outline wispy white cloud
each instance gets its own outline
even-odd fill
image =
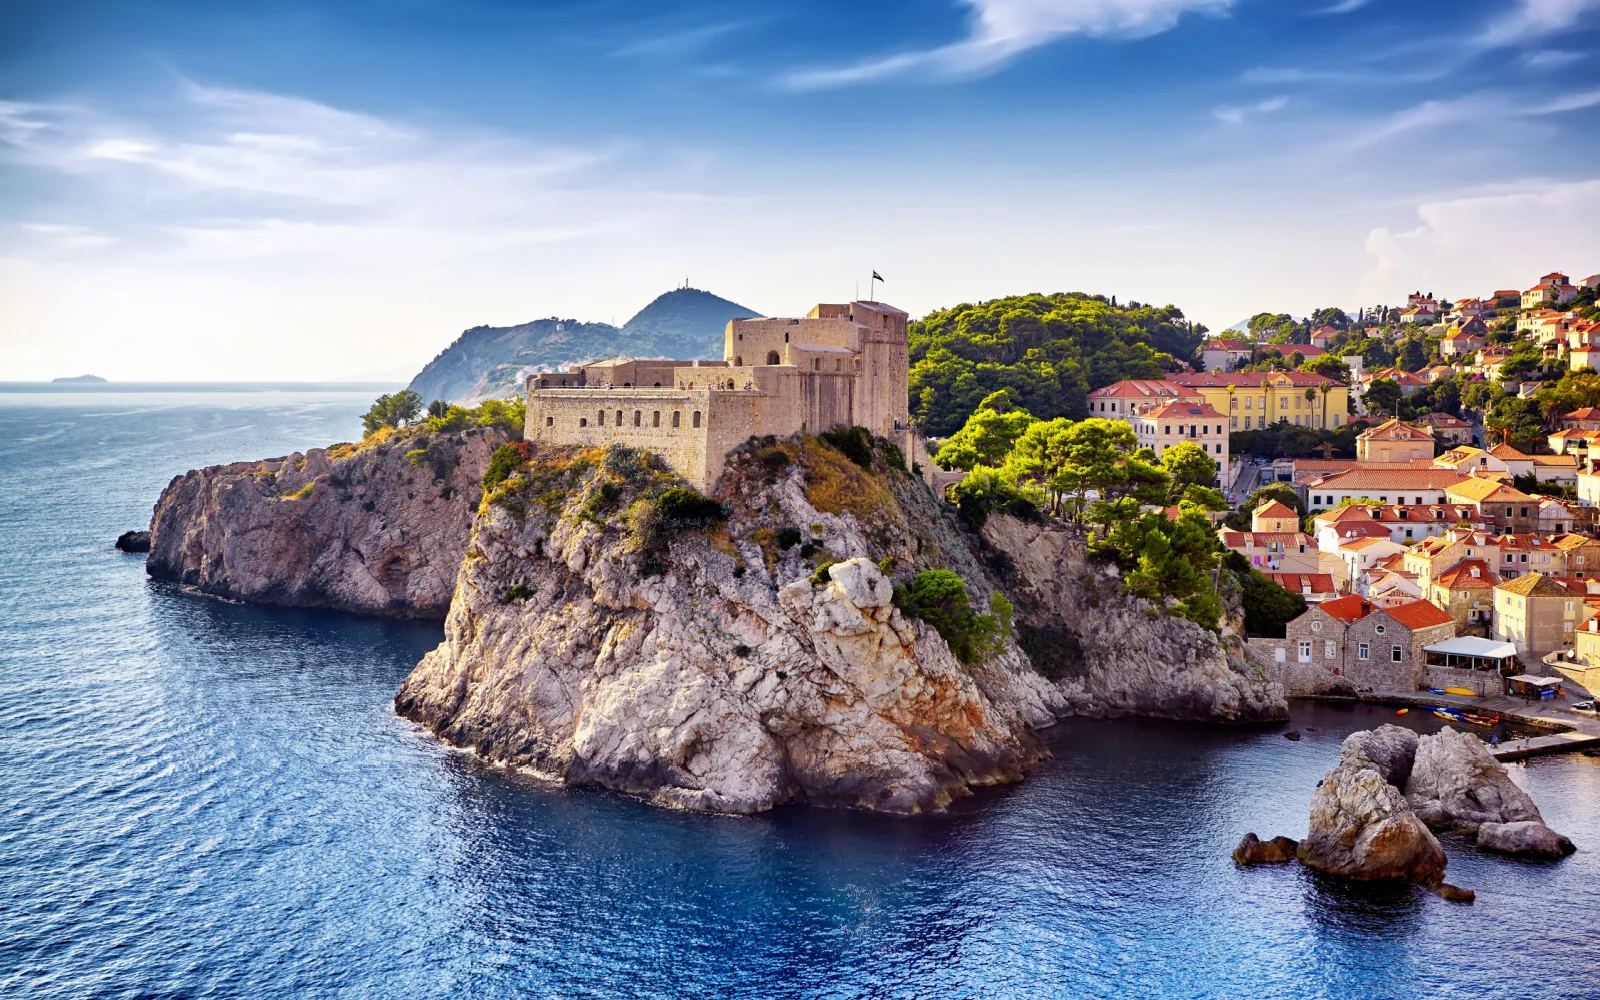
[[[1341,1],[1316,12],[1322,15],[1339,15],[1351,13],[1369,5],[1373,0],[1339,0]]]
[[[1532,52],[1523,57],[1523,64],[1530,69],[1540,71],[1550,71],[1570,65],[1586,58],[1586,53],[1568,50],[1552,49],[1545,49]]]
[[[1534,118],[1570,112],[1600,105],[1600,88],[1541,98],[1495,92],[1480,92],[1452,99],[1426,101],[1394,113],[1381,123],[1357,136],[1354,141],[1357,146],[1372,145],[1407,133],[1471,121],[1505,120]]]
[[[610,55],[620,58],[649,57],[677,57],[697,54],[719,39],[752,26],[756,22],[752,20],[736,20],[672,29],[632,39],[613,50]]]
[[[1515,45],[1544,38],[1572,28],[1587,13],[1600,8],[1600,0],[1517,0],[1512,10],[1490,22],[1483,31],[1480,40],[1483,44],[1494,46]]]
[[[1272,113],[1281,110],[1289,104],[1289,98],[1284,95],[1277,95],[1249,105],[1235,106],[1224,106],[1213,109],[1212,113],[1214,117],[1231,125],[1240,125],[1249,117]]]
[[[1068,36],[1135,39],[1162,33],[1174,27],[1184,13],[1224,14],[1236,0],[962,0],[974,13],[968,37],[949,45],[882,56],[846,66],[796,71],[786,78],[787,85],[798,90],[826,89],[857,84],[909,73],[923,73],[936,78],[971,78],[995,71],[1020,54]]]

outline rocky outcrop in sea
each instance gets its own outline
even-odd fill
[[[812,437],[752,442],[732,454],[714,498],[721,510],[701,524],[662,508],[676,480],[652,455],[627,450],[545,449],[485,500],[464,560],[443,644],[427,656],[399,690],[395,707],[452,744],[571,783],[603,785],[683,808],[749,813],[789,802],[847,805],[899,813],[939,809],[981,786],[1016,780],[1044,754],[1033,731],[1069,714],[1148,714],[1232,722],[1281,716],[1284,702],[1264,681],[1233,670],[1215,639],[1191,622],[1150,615],[1107,586],[1101,608],[1045,606],[1061,594],[1049,555],[1083,564],[1068,538],[998,523],[992,536],[1029,557],[1020,561],[967,535],[921,481],[895,466],[881,446],[866,469]],[[1011,581],[1019,616],[977,651],[947,641],[931,623],[906,612],[896,594],[925,570],[949,570],[962,580],[970,607],[1009,617],[994,567]],[[1018,645],[1025,621],[1107,621],[1108,638],[1082,643],[1072,676],[1051,676]]]
[[[156,503],[149,534],[148,574],[221,597],[266,604],[329,608],[387,616],[442,619],[447,612],[490,454],[509,437],[499,428],[477,427],[451,433],[385,432],[363,444],[318,448],[280,458],[210,467],[175,477]]]

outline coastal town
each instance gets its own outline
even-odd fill
[[[1205,340],[1192,364],[1161,379],[1128,379],[1091,390],[1089,416],[1129,422],[1156,457],[1178,441],[1194,442],[1214,457],[1228,508],[1210,512],[1220,545],[1292,595],[1294,616],[1246,636],[1249,653],[1282,679],[1290,694],[1384,693],[1456,703],[1560,702],[1591,717],[1600,680],[1600,381],[1594,370],[1600,345],[1599,273],[1576,281],[1552,271],[1526,288],[1452,300],[1414,292],[1402,306],[1315,317],[1258,316],[1241,333]]]

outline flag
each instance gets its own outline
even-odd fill
[[[872,273],[872,279],[878,281],[885,281],[875,270]]]

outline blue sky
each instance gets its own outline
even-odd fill
[[[298,3],[91,2],[7,5],[0,33],[0,380],[97,371],[124,377],[245,378],[337,377],[413,371],[466,326],[556,315],[618,321],[681,280],[779,315],[848,296],[874,267],[889,279],[879,295],[913,312],[1022,291],[1084,290],[1176,305],[1216,328],[1255,312],[1392,302],[1414,288],[1457,296],[1528,284],[1551,268],[1582,276],[1600,269],[1600,0],[1288,0],[920,0],[904,3]]]

